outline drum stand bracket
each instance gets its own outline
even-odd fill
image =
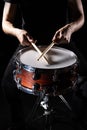
[[[51,106],[50,95],[43,93],[37,98],[37,100],[33,107],[32,111],[31,116],[28,117],[26,121],[28,124],[28,120],[30,117],[31,122],[29,122],[29,126],[30,125],[34,122],[44,117],[45,119],[45,121],[44,130],[52,130],[53,118],[53,114],[55,117],[55,112],[53,108]],[[36,113],[39,106],[40,106],[44,109],[44,113],[42,115],[35,118],[34,117]],[[68,108],[71,112],[71,107],[70,106],[66,100],[63,96],[64,95],[58,95],[59,97]]]

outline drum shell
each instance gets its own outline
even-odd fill
[[[39,92],[45,91],[45,93],[53,93],[51,94],[55,93],[58,94],[66,90],[75,86],[77,81],[78,75],[78,61],[76,58],[76,62],[73,64],[69,66],[62,68],[57,68],[49,69],[39,68],[28,65],[25,64],[20,61],[19,56],[22,55],[23,51],[24,53],[26,49],[22,49],[24,50],[20,50],[18,53],[16,61],[16,69],[14,71],[14,80],[16,81],[17,85],[18,88],[22,88],[29,89],[30,93],[35,94]]]

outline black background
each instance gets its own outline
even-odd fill
[[[11,57],[17,46],[18,42],[16,38],[9,36],[5,35],[2,31],[1,24],[2,20],[2,16],[3,6],[4,5],[3,1],[0,0],[0,82],[1,84],[2,77],[6,67],[9,61],[9,60]],[[84,9],[85,17],[85,23],[83,27],[77,32],[74,35],[74,37],[76,41],[76,45],[79,50],[83,56],[87,63],[87,0],[82,0]],[[9,116],[10,112],[8,108],[9,108],[9,107],[3,96],[2,91],[0,86],[0,130],[1,130],[2,127],[8,124],[9,120]],[[85,72],[87,72],[87,67],[86,70]]]

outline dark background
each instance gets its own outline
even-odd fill
[[[2,0],[0,0],[0,82],[1,84],[2,77],[6,67],[9,61],[9,59],[10,59],[18,44],[18,42],[16,38],[9,36],[5,35],[2,31],[1,25],[2,17],[3,6],[4,4]],[[75,36],[73,36],[76,41],[76,45],[78,49],[82,55],[84,60],[87,62],[87,9],[86,5],[87,7],[87,0],[82,0],[84,9],[85,17],[85,23],[83,27],[77,32],[73,35]],[[9,118],[10,111],[9,110],[9,106],[3,96],[1,86],[0,88],[0,130],[2,130],[1,128],[3,128],[6,124],[7,126],[10,119]],[[83,66],[82,66],[84,69],[84,73],[87,74],[87,66],[86,68],[87,63],[86,63],[85,67]]]
[[[10,113],[9,106],[4,98],[1,87],[1,82],[3,74],[8,63],[10,58],[11,58],[11,57],[17,46],[17,39],[13,37],[5,35],[2,30],[1,25],[2,19],[3,5],[4,5],[3,0],[0,0],[0,130],[4,130],[5,127],[9,124],[10,120]]]

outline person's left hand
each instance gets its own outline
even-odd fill
[[[52,41],[58,44],[65,44],[70,42],[71,38],[71,36],[72,32],[70,27],[72,27],[68,24],[58,30],[56,32],[53,37]]]

